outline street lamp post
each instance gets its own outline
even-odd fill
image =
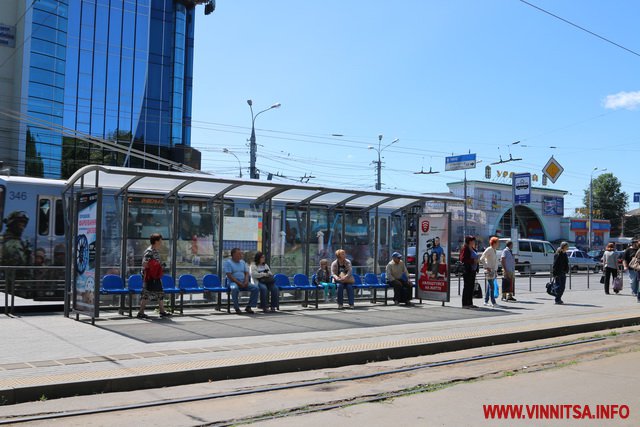
[[[250,99],[246,101],[250,108],[252,120],[252,124],[250,142],[250,179],[258,179],[259,175],[256,166],[256,155],[257,149],[255,131],[255,121],[258,116],[263,113],[267,111],[273,109],[278,108],[282,105],[280,103],[276,103],[254,115],[252,107],[252,100]]]
[[[592,250],[592,219],[593,214],[592,201],[593,177],[594,173],[600,169],[595,166],[590,175],[589,199],[589,207],[588,230],[588,250]],[[607,168],[599,170],[603,172],[607,171]]]
[[[235,153],[231,151],[226,148],[223,148],[223,152],[234,156],[238,162],[239,168],[239,178],[242,178],[242,168],[241,163],[238,157]]]
[[[369,146],[368,149],[372,149],[376,151],[378,155],[378,159],[376,163],[377,169],[377,175],[376,190],[381,190],[381,154],[385,149],[399,141],[398,137],[385,146],[381,148],[381,143],[383,136],[381,133],[378,137],[378,145],[377,149],[373,146]]]

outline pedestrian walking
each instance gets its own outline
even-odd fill
[[[617,278],[618,268],[617,270],[618,262],[618,258],[614,250],[615,246],[611,241],[606,247],[602,259],[604,270],[605,279],[604,284],[604,290],[606,295],[610,294],[610,285],[611,277]],[[618,290],[613,290],[618,294]]]
[[[502,301],[514,302],[517,300],[513,296],[515,292],[515,258],[512,251],[513,246],[513,242],[508,240],[505,248],[502,252],[501,259],[501,263],[503,271],[502,290]]]
[[[463,279],[464,283],[462,295],[462,308],[478,308],[473,303],[473,291],[474,289],[478,264],[478,255],[476,251],[476,238],[473,236],[465,236],[465,242],[460,252],[459,260],[463,265]]]
[[[165,310],[164,303],[164,296],[162,280],[164,265],[161,260],[159,250],[162,245],[163,237],[158,233],[150,234],[150,246],[144,251],[142,265],[143,287],[139,310],[137,314],[137,318],[142,319],[147,319],[150,317],[144,313],[146,306],[150,300],[157,300],[158,302],[160,316],[165,318],[172,315]]]
[[[632,268],[629,267],[629,265],[636,254],[638,250],[638,241],[639,240],[635,239],[631,241],[631,246],[626,249],[623,255],[623,265],[624,269],[627,273],[629,278],[630,285],[633,295],[638,296],[639,284],[638,276],[638,272]]]
[[[562,242],[560,246],[557,250],[554,256],[552,271],[555,279],[555,290],[556,294],[555,299],[555,304],[564,304],[562,297],[565,289],[566,281],[566,277],[569,271],[569,264],[568,257],[566,253],[569,247],[568,242]]]
[[[486,282],[486,289],[484,304],[486,306],[495,307],[497,305],[494,292],[498,285],[497,282],[497,275],[498,261],[496,248],[497,248],[500,240],[496,237],[491,237],[489,246],[484,251],[480,258],[480,262],[483,265]],[[491,299],[491,303],[489,303],[489,299]]]

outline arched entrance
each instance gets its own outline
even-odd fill
[[[516,206],[515,224],[519,231],[519,238],[525,238],[546,240],[545,231],[541,221],[533,210],[528,207],[521,205]],[[511,219],[512,209],[508,209],[499,221],[496,229],[500,231],[500,235],[504,237],[511,237]]]

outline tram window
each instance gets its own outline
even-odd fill
[[[386,245],[387,243],[387,232],[388,234],[387,227],[387,218],[380,218],[380,231],[379,229],[380,235],[379,239],[381,245]]]
[[[39,199],[38,220],[38,231],[39,235],[48,235],[50,228],[51,202],[49,199]]]
[[[64,236],[64,213],[62,199],[55,200],[55,227],[54,231],[56,236]]]

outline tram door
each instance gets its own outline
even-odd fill
[[[404,242],[403,221],[402,216],[379,213],[377,236],[377,261],[378,269],[382,272],[389,261],[391,253],[397,251],[404,252]],[[374,218],[370,219],[373,223]]]
[[[65,256],[66,252],[65,241],[64,213],[62,199],[54,196],[39,196],[37,202],[36,223],[34,245],[32,249],[34,299],[39,300],[61,299],[64,294],[65,262]]]

